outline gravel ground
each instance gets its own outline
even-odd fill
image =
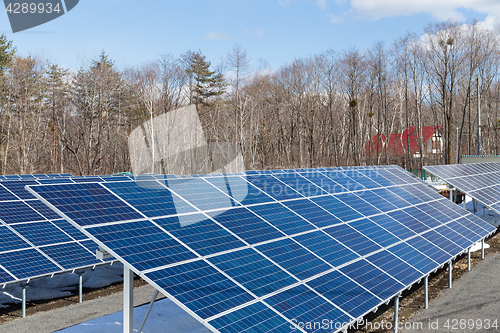
[[[495,254],[487,257],[476,265],[472,270],[454,282],[451,289],[445,289],[439,297],[430,302],[429,309],[419,311],[409,318],[406,324],[409,329],[402,329],[401,332],[410,333],[418,332],[423,333],[452,332],[460,333],[471,332],[500,332],[500,281],[499,277],[500,267],[500,254]]]
[[[54,309],[46,312],[41,312],[0,325],[0,333],[26,332],[41,333],[49,333],[73,326],[86,321],[123,310],[123,292],[119,292],[108,296],[102,297],[63,307]],[[142,305],[150,302],[155,290],[148,284],[134,288],[134,306]],[[157,300],[165,297],[161,294],[158,294]]]

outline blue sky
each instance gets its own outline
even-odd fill
[[[237,42],[247,52],[254,70],[259,66],[259,58],[267,61],[270,67],[275,70],[295,59],[314,55],[330,49],[340,51],[353,47],[364,51],[378,41],[384,41],[388,45],[407,32],[423,33],[423,29],[427,24],[449,19],[463,21],[474,18],[494,26],[500,22],[500,1],[496,0],[80,0],[79,4],[70,12],[50,22],[23,32],[12,34],[6,12],[0,13],[0,33],[5,33],[18,49],[18,53],[24,56],[31,54],[39,56],[69,68],[77,68],[95,58],[104,49],[119,67],[136,66],[158,59],[161,54],[170,53],[176,57],[188,50],[201,50],[215,66]]]

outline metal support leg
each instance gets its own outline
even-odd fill
[[[394,302],[394,319],[393,328],[393,332],[396,333],[398,332],[398,317],[399,299],[399,295],[395,297]]]
[[[481,242],[481,259],[484,259],[484,239],[482,239]]]
[[[466,196],[464,192],[463,201],[463,208],[466,209]]]
[[[79,276],[79,303],[82,303],[83,295],[83,272],[82,272],[78,274]]]
[[[22,317],[25,318],[26,316],[26,288],[27,284],[26,283],[22,283],[21,285],[22,289]]]
[[[123,307],[124,305],[123,318],[123,333],[133,333],[133,281],[134,273],[128,268],[124,264],[124,300]]]
[[[424,308],[427,309],[428,309],[428,276],[425,276],[424,281],[424,299],[425,297],[424,304]]]
[[[454,202],[453,201],[453,187],[450,187],[450,201]]]
[[[473,212],[475,216],[477,212],[477,202],[474,198],[473,201]]]
[[[155,290],[155,292],[153,296],[147,311],[141,326],[138,332],[141,333],[144,327],[150,312],[152,308],[158,294],[158,290]]]
[[[452,286],[452,260],[450,260],[448,264],[448,279],[449,287],[451,290]]]
[[[468,271],[472,270],[471,269],[471,251],[469,247],[468,249],[468,254],[467,263]]]

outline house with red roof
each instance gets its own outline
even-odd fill
[[[419,141],[421,137],[422,148],[424,157],[433,154],[441,154],[443,150],[443,139],[438,126],[423,126],[420,132],[417,127],[410,127],[401,133],[390,134],[388,138],[383,134],[374,136],[365,146],[365,155],[376,155],[378,150],[378,154],[385,154],[385,150],[387,147],[387,154],[396,157],[408,157],[408,150],[413,157],[420,157]]]

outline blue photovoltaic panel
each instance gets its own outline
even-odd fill
[[[33,199],[33,195],[28,192],[25,188],[25,186],[30,185],[34,185],[39,184],[38,181],[34,180],[20,180],[18,181],[2,181],[1,184],[4,187],[21,199]]]
[[[309,233],[294,237],[294,240],[320,257],[325,261],[329,263],[333,266],[338,266],[358,258],[359,256],[344,245],[340,243],[320,230],[315,232]]]
[[[4,270],[0,268],[0,283],[2,283],[10,281],[14,278],[10,275]]]
[[[196,210],[176,195],[172,193],[159,183],[155,181],[143,181],[129,182],[115,182],[105,183],[102,185],[111,190],[148,217],[155,217],[173,215],[180,213],[186,213],[195,212]]]
[[[382,211],[371,204],[362,198],[355,194],[350,193],[348,194],[342,194],[336,195],[336,198],[343,202],[365,216],[369,216],[382,213]],[[361,195],[363,192],[358,193]]]
[[[45,218],[23,202],[19,201],[15,201],[13,202],[0,202],[0,219],[7,224],[14,223],[24,222],[37,221],[45,220]]]
[[[325,176],[332,180],[336,183],[340,185],[349,191],[355,191],[364,190],[367,188],[366,187],[357,182],[353,179],[348,177],[343,173],[340,171],[331,172],[333,171],[328,171],[326,172],[322,172]]]
[[[156,223],[199,254],[204,256],[234,249],[247,245],[241,241],[220,226],[215,221],[202,214],[192,214],[188,215],[177,216],[159,219],[154,220]]]
[[[416,269],[422,272],[429,272],[440,266],[438,263],[417,250],[413,247],[408,244],[404,242],[389,248],[388,251],[392,253],[403,260],[411,265]]]
[[[346,222],[364,217],[358,212],[349,206],[339,200],[338,200],[336,196],[323,196],[321,197],[311,198],[310,200],[317,204],[317,205],[331,213],[334,216],[344,222]]]
[[[222,212],[214,212],[209,214],[215,220],[248,243],[253,244],[277,238],[285,237],[285,234],[281,232],[262,219],[245,208],[236,208]]]
[[[276,178],[304,196],[308,197],[321,195],[328,194],[323,189],[307,179],[295,173],[296,174],[291,174],[275,175],[275,179]]]
[[[303,198],[303,196],[292,188],[275,178],[271,176],[266,176],[260,175],[258,176],[247,176],[246,180],[273,198],[277,200],[281,200],[297,198]]]
[[[381,299],[387,299],[406,286],[404,285],[388,275],[378,268],[364,259],[363,259],[341,268],[340,271],[370,291]]]
[[[0,201],[8,201],[17,200],[19,199],[15,196],[9,191],[4,187],[3,187],[0,182]]]
[[[328,234],[334,238],[338,241],[351,249],[362,256],[372,252],[380,249],[380,246],[375,243],[379,238],[383,237],[383,234],[377,235],[377,239],[372,240],[368,237],[364,235],[360,232],[356,230],[358,226],[359,230],[368,231],[368,227],[366,227],[366,223],[371,224],[375,227],[374,223],[368,220],[359,220],[357,224],[353,226],[354,222],[349,223],[349,225],[345,224],[331,227],[323,230]]]
[[[11,227],[36,246],[39,246],[72,241],[70,237],[62,232],[58,227],[50,223],[45,222],[40,222],[16,224]]]
[[[216,266],[255,295],[261,297],[291,285],[298,282],[297,280],[261,255],[252,249],[244,249],[238,251],[225,254],[214,257],[208,259],[212,264]]]
[[[402,240],[409,238],[417,234],[398,220],[391,217],[387,215],[376,215],[378,216],[373,216],[368,219],[370,219],[389,232],[393,235],[397,237]],[[399,214],[393,214],[397,216]],[[402,213],[407,216],[409,215]]]
[[[297,214],[301,216],[319,228],[330,226],[336,224],[341,223],[342,221],[315,203],[308,199],[302,199],[284,202],[282,203]]]
[[[29,200],[25,201],[25,203],[36,211],[47,219],[50,220],[59,219],[62,217],[61,216],[48,207],[43,203],[39,200]]]
[[[191,178],[189,179],[174,179],[166,180],[165,183],[170,190],[181,197],[185,199],[200,210],[211,210],[232,207],[238,205],[231,198],[222,191],[213,186],[202,178]]]
[[[370,256],[366,258],[367,261],[373,264],[396,279],[404,284],[409,285],[414,282],[421,278],[422,273],[389,252],[385,250]]]
[[[275,312],[262,303],[253,303],[253,304],[233,312],[215,319],[210,322],[212,326],[220,332],[231,333],[249,332],[264,333],[286,333],[290,332],[290,323],[284,319]]]
[[[22,279],[44,274],[45,273],[49,273],[61,271],[61,268],[59,267],[35,249],[27,249],[5,253],[0,253],[0,262],[2,266],[13,274],[19,279]]]
[[[169,268],[163,269],[146,274],[146,276],[156,283],[158,286],[180,301],[188,308],[200,317],[204,319],[208,318],[214,315],[254,300],[255,298],[226,277],[216,269],[203,261],[196,261]]]
[[[378,244],[383,247],[386,247],[399,241],[400,240],[385,229],[378,225],[371,219],[366,218],[349,223],[349,226],[353,228],[370,240]],[[349,236],[349,241],[359,238],[354,236]],[[337,226],[339,228],[348,229],[344,226]],[[361,246],[361,239],[358,246]],[[347,244],[347,241],[342,243]]]
[[[335,323],[346,323],[353,319],[338,308],[327,301],[314,291],[303,285],[299,285],[291,289],[286,290],[265,300],[265,302],[281,313],[290,320],[295,320],[296,323],[309,323],[320,322],[326,318]],[[307,330],[311,332],[321,332],[321,327],[313,330]]]
[[[306,279],[324,272],[332,268],[332,267],[319,257],[315,255],[302,246],[290,239],[283,239],[283,240],[265,244],[258,246],[257,249],[285,269],[300,279]]]
[[[100,244],[134,269],[136,273],[152,284],[211,329],[222,332],[268,332],[272,323],[276,332],[289,332],[295,322],[312,322],[327,318],[337,325],[354,321],[387,301],[491,233],[491,229],[471,214],[442,200],[435,190],[425,185],[418,179],[396,166],[308,169],[245,172],[238,175],[156,176],[147,178],[167,186],[158,193],[149,193],[131,182],[101,185],[115,200],[100,200],[102,191],[76,192],[82,184],[29,186],[37,196],[62,212],[67,204],[76,208],[72,213],[85,215],[85,219],[67,219],[74,225],[87,232]],[[81,202],[100,202],[101,209],[111,211],[116,203],[126,202],[131,211],[141,216],[131,221],[129,217],[113,215],[114,221],[95,225],[86,221],[99,218],[100,210],[85,210]],[[169,214],[157,218],[148,215],[150,205],[157,202],[173,202]],[[170,198],[176,197],[195,208],[198,212],[186,212]],[[304,329],[312,332],[318,329]]]
[[[301,172],[299,174],[315,184],[320,187],[325,191],[331,194],[336,193],[340,193],[345,192],[348,190],[338,183],[318,172]]]
[[[377,297],[369,291],[368,291],[348,277],[338,271],[334,271],[319,277],[307,283],[307,285],[311,287],[316,291],[331,301],[345,311],[355,317],[360,317],[375,307],[380,303],[381,299]]]
[[[4,226],[0,226],[0,239],[2,240],[0,243],[0,252],[6,252],[30,247],[28,243],[27,243],[19,237],[11,230]]]
[[[288,235],[291,235],[315,229],[314,226],[304,219],[279,203],[272,203],[268,204],[260,205],[248,207],[248,209],[265,220],[272,225]]]
[[[80,225],[99,224],[118,221],[139,219],[144,217],[137,212],[109,191],[104,188],[98,183],[84,183],[82,184],[63,184],[58,186],[58,193],[50,193],[48,203],[58,208],[58,210]],[[40,191],[45,191],[50,192],[52,186],[46,185],[38,187]]]
[[[87,250],[78,243],[65,243],[67,244],[62,244],[46,246],[41,248],[43,252],[47,254],[52,258],[58,263],[64,267],[81,267],[94,265],[100,263],[100,261],[96,259],[95,252],[93,253]]]
[[[265,193],[258,188],[247,182],[244,177],[227,176],[225,177],[217,177],[207,178],[204,180],[211,184],[229,196],[234,200],[238,202],[242,205],[248,205],[260,203],[274,202],[275,200]]]
[[[108,247],[120,257],[124,258],[130,263],[141,270],[146,270],[154,267],[158,267],[190,259],[196,258],[196,256],[184,246],[150,222],[148,221],[139,221],[125,224],[103,226],[90,229],[89,232],[98,240],[102,242],[107,241]]]
[[[82,240],[87,239],[89,238],[85,235],[79,230],[74,226],[72,224],[65,220],[52,220],[51,222],[58,227],[65,233],[69,235],[71,237],[76,240]]]

